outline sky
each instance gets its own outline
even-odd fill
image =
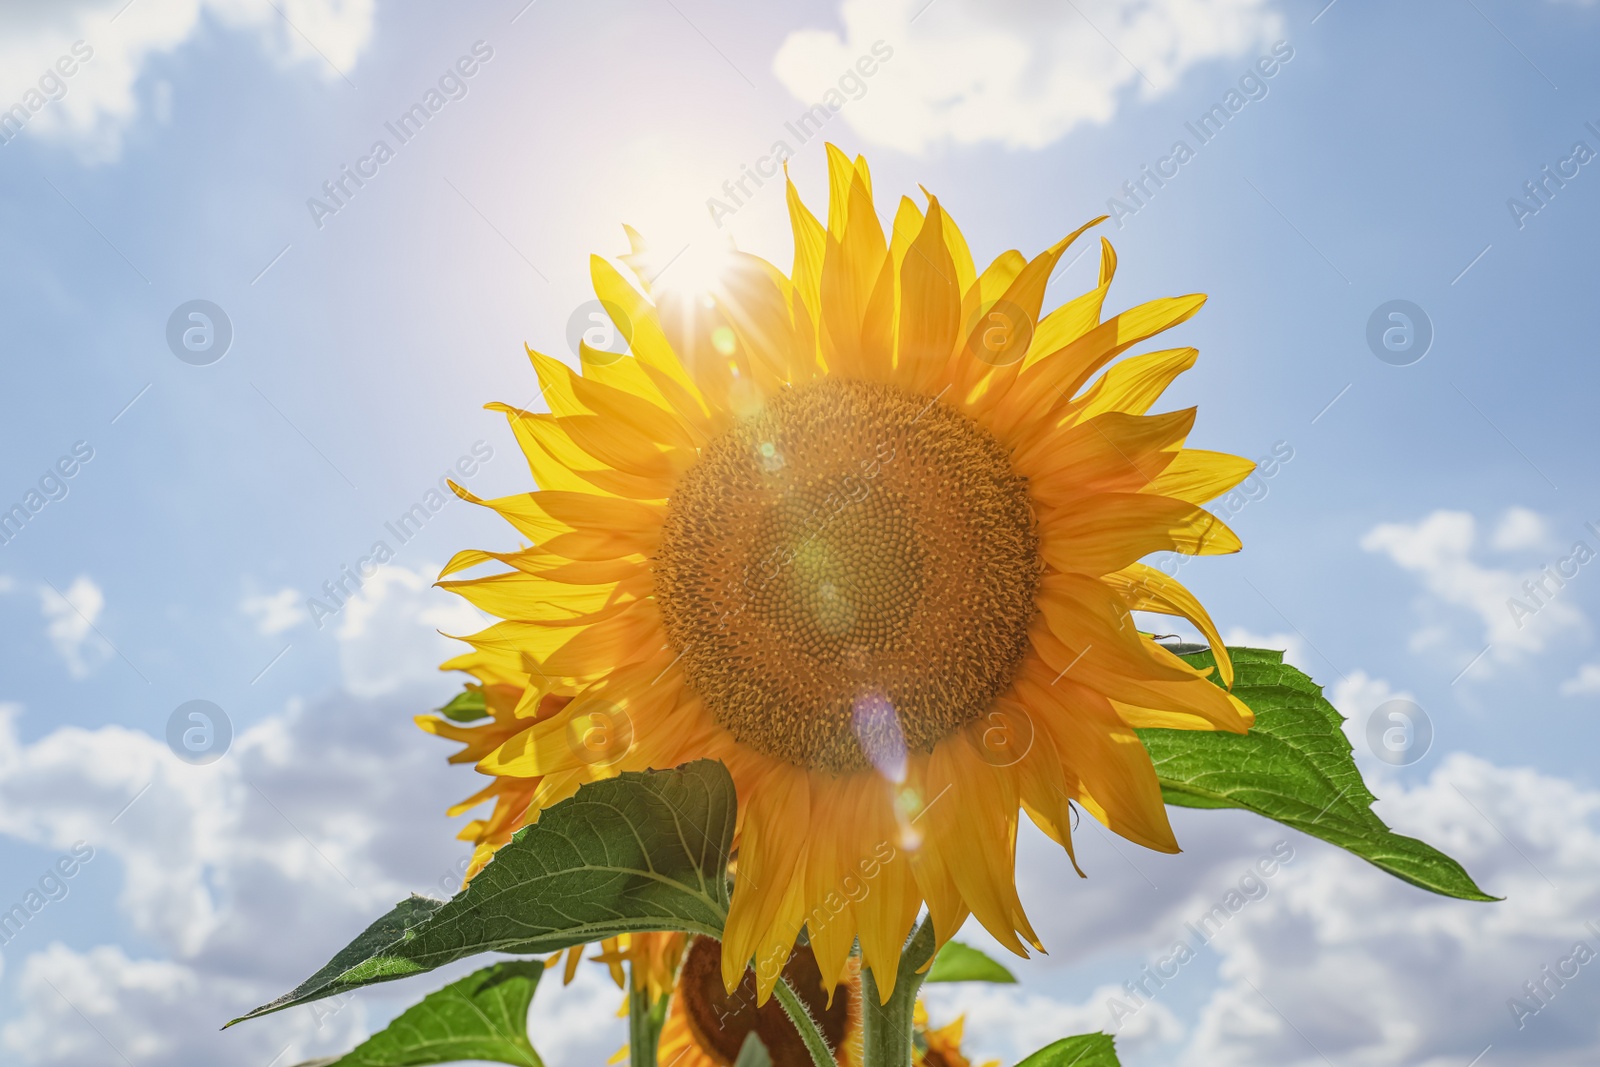
[[[1171,336],[1202,356],[1165,402],[1200,409],[1190,444],[1265,460],[1240,492],[1219,505],[1246,549],[1182,566],[1231,643],[1280,648],[1329,691],[1388,822],[1455,855],[1500,904],[1432,898],[1330,847],[1244,813],[1175,812],[1181,856],[1149,854],[1084,824],[1080,881],[1058,849],[1024,831],[1018,880],[1050,955],[1013,963],[1020,987],[946,986],[927,994],[936,1022],[966,1014],[969,1049],[1010,1063],[1060,1035],[1114,1028],[1125,1063],[1236,1066],[1570,1064],[1600,1052],[1600,963],[1548,982],[1581,941],[1600,954],[1600,644],[1600,495],[1593,467],[1595,236],[1600,219],[1600,5],[1582,2],[1294,0],[896,0],[737,5],[696,0],[499,1],[406,6],[369,0],[77,0],[0,6],[0,447],[0,512],[23,509],[0,536],[0,910],[25,903],[30,918],[0,946],[0,1054],[7,1063],[278,1067],[343,1050],[440,983],[430,975],[217,1033],[220,1022],[292,986],[405,893],[453,890],[467,854],[444,810],[478,785],[410,722],[460,685],[435,669],[479,616],[430,584],[456,549],[511,547],[513,531],[438,489],[448,475],[483,497],[530,489],[530,476],[491,401],[539,405],[523,343],[568,360],[592,321],[586,257],[627,252],[623,222],[682,255],[681,272],[729,241],[787,266],[791,252],[780,184],[754,181],[782,141],[797,185],[815,207],[825,198],[825,139],[870,159],[881,208],[925,185],[962,226],[980,263],[1012,247],[1031,255],[1098,214],[1121,259],[1111,304],[1205,291],[1208,306]],[[535,998],[532,1037],[551,1067],[599,1063],[623,1042],[618,994],[597,966]],[[1185,925],[1240,886],[1258,887],[1221,933],[1135,1013],[1115,1013],[1122,985],[1170,954]],[[1097,257],[1067,255],[1049,291],[1051,305],[1093,286]]]

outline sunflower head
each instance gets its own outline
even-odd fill
[[[787,186],[795,249],[790,270],[735,252],[709,292],[672,292],[631,230],[633,283],[603,258],[591,262],[596,293],[629,344],[623,355],[580,348],[581,370],[530,351],[549,411],[491,405],[508,417],[539,489],[488,501],[456,492],[501,514],[528,543],[511,551],[458,553],[445,576],[497,561],[499,572],[442,582],[502,621],[467,639],[474,651],[447,664],[506,694],[488,724],[429,728],[463,741],[501,806],[475,833],[482,852],[589,780],[708,756],[726,763],[739,794],[738,873],[719,966],[726,990],[738,986],[750,961],[786,960],[802,928],[830,989],[855,944],[887,997],[908,928],[926,905],[941,943],[971,915],[1016,953],[1038,944],[1014,889],[1014,849],[1020,811],[1070,851],[1075,805],[1129,840],[1164,852],[1177,850],[1138,727],[1244,731],[1252,716],[1228,691],[1232,669],[1205,608],[1170,573],[1140,562],[1151,553],[1210,554],[1236,551],[1239,539],[1202,505],[1250,473],[1248,460],[1185,447],[1194,409],[1149,414],[1165,387],[1196,361],[1191,347],[1121,356],[1199,310],[1201,295],[1155,299],[1108,317],[1102,311],[1118,260],[1102,239],[1097,285],[1044,314],[1045,291],[1078,231],[1030,258],[1009,250],[978,272],[964,238],[936,197],[901,201],[887,232],[875,210],[868,166],[829,147],[829,211],[819,220]],[[1134,610],[1187,617],[1217,648],[1217,679],[1194,669],[1139,630]],[[757,999],[765,1001],[780,968],[756,966]]]
[[[665,1067],[731,1067],[750,1033],[761,1039],[775,1067],[811,1067],[812,1058],[796,1028],[777,1001],[759,999],[755,974],[748,969],[731,992],[723,986],[721,944],[712,938],[696,937],[689,944],[658,1045],[658,1063]],[[815,957],[808,946],[798,945],[779,971],[806,1006],[841,1067],[860,1067],[859,979],[852,967],[825,985]]]

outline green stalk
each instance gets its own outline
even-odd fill
[[[912,1046],[916,997],[926,976],[920,971],[933,955],[935,940],[930,916],[921,922],[913,933],[902,953],[895,986],[886,1003],[882,1003],[876,980],[870,968],[863,968],[861,976],[863,1067],[909,1067],[912,1061]]]
[[[656,1063],[658,1039],[664,1022],[669,996],[660,997],[653,1005],[650,1001],[648,983],[635,963],[629,965],[629,1043],[631,1067],[653,1067]]]
[[[773,988],[776,996],[798,1032],[811,1055],[814,1067],[836,1067],[835,1060],[824,1036],[807,1008],[785,978],[781,978]]]

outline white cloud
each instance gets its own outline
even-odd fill
[[[989,990],[975,983],[923,989],[938,1022],[968,1013],[965,1047],[974,1063],[993,1058],[1014,1064],[1054,1039],[1093,1030],[1114,1031],[1128,1067],[1168,1063],[1173,1045],[1186,1031],[1180,1018],[1211,985],[1216,957],[1205,950],[1131,1017],[1113,1018],[1111,997],[1131,1003],[1120,983],[1142,979],[1142,968],[1169,956],[1177,939],[1190,937],[1184,925],[1206,914],[1278,841],[1302,839],[1280,827],[1241,812],[1198,812],[1170,809],[1183,852],[1175,856],[1158,855],[1114,838],[1089,817],[1081,819],[1073,836],[1077,858],[1088,878],[1078,878],[1062,849],[1027,824],[1019,836],[1018,893],[1049,955],[1025,962],[1009,956],[972,920],[961,932],[960,939],[1003,960],[1023,984]],[[1259,905],[1253,903],[1232,922],[1248,924]],[[1006,1000],[1021,1001],[1023,1012],[1008,1006]]]
[[[112,655],[113,651],[96,631],[94,625],[105,607],[103,591],[86,575],[78,575],[64,594],[49,586],[40,586],[41,610],[46,623],[46,634],[73,678],[84,678],[97,666]]]
[[[1580,667],[1578,672],[1574,677],[1563,682],[1560,688],[1561,695],[1587,695],[1600,694],[1600,664],[1585,664]]]
[[[808,106],[819,101],[880,40],[895,51],[868,81],[865,94],[844,104],[841,113],[859,136],[913,154],[945,141],[961,144],[996,142],[1011,148],[1040,148],[1062,137],[1080,123],[1109,121],[1125,93],[1136,88],[1147,99],[1170,90],[1191,67],[1209,60],[1250,56],[1281,34],[1282,20],[1266,0],[1081,0],[1065,7],[1031,0],[987,4],[972,0],[844,0],[840,9],[843,32],[805,28],[789,34],[773,59],[773,71],[786,88]]]
[[[208,17],[228,28],[255,33],[267,51],[285,63],[304,65],[329,80],[350,72],[371,35],[375,0],[134,0],[29,0],[0,6],[0,109],[21,106],[25,132],[73,145],[87,161],[109,160],[118,155],[124,130],[137,117],[141,106],[136,84],[150,58],[174,51],[195,35]]]
[[[1486,891],[1507,898],[1498,904],[1457,901],[1411,887],[1341,850],[1243,813],[1171,811],[1184,854],[1167,858],[1109,842],[1085,818],[1077,835],[1078,857],[1090,877],[1078,881],[1057,848],[1031,832],[1021,835],[1018,889],[1043,940],[1056,956],[1008,963],[1024,985],[924,987],[937,1019],[968,1012],[966,1049],[975,1061],[994,1056],[1011,1063],[1068,1032],[1111,1028],[1105,1002],[1120,991],[1105,979],[1134,979],[1209,909],[1276,840],[1291,842],[1295,855],[1265,882],[1268,891],[1244,908],[1116,1035],[1129,1067],[1326,1067],[1327,1062],[1375,1067],[1463,1067],[1492,1043],[1495,1051],[1483,1061],[1546,1067],[1593,1061],[1600,1052],[1600,1025],[1591,1008],[1600,986],[1600,957],[1519,1029],[1507,1002],[1584,940],[1600,953],[1600,792],[1529,769],[1503,768],[1473,756],[1452,754],[1420,785],[1381,776],[1370,779],[1383,817],[1399,832],[1425,839],[1459,861]],[[1354,677],[1335,698],[1352,713],[1396,694],[1377,678]],[[987,939],[969,923],[961,938],[988,949]]]
[[[312,1017],[303,1009],[252,1032],[248,1026],[218,1035],[223,1005],[250,1000],[251,983],[225,979],[170,960],[132,959],[120,947],[101,945],[80,953],[56,942],[27,958],[16,983],[25,1014],[0,1032],[0,1042],[29,1063],[68,1067],[102,1067],[109,1064],[199,1064],[206,1055],[215,1063],[267,1063],[275,1054],[292,1053],[277,1062],[296,1062],[307,1048],[342,1051],[364,1037],[366,1016],[359,1004],[328,1018]]]
[[[0,594],[8,593],[14,590],[16,584],[14,579],[8,575],[0,574]]]
[[[486,627],[486,619],[456,595],[432,587],[437,568],[425,564],[414,571],[400,565],[388,564],[378,569],[342,607],[342,622],[337,632],[345,688],[356,695],[370,697],[388,693],[405,684],[439,677],[438,663],[467,650],[467,646],[441,636],[441,632],[456,635],[472,634]]]
[[[1550,542],[1547,523],[1541,515],[1524,507],[1517,506],[1507,510],[1496,527],[1490,541],[1491,547],[1503,551],[1543,548]]]
[[[220,1023],[296,984],[393,903],[414,891],[441,897],[456,888],[466,853],[443,809],[473,786],[472,775],[444,764],[449,747],[418,732],[409,717],[427,698],[413,691],[378,703],[342,697],[314,707],[295,706],[239,731],[226,756],[207,767],[182,764],[155,736],[118,726],[57,728],[28,743],[19,738],[17,707],[0,707],[0,834],[58,853],[85,841],[96,853],[69,884],[71,893],[40,911],[6,945],[15,1000],[24,1009],[0,1026],[0,1062],[65,1067],[122,1062],[95,1032],[96,1027],[137,1067],[261,1067],[283,1052],[280,1065],[348,1048],[366,1027],[365,1005],[401,1007],[446,980],[437,975],[359,995],[332,1020],[302,1008],[217,1034]],[[48,940],[84,924],[71,910],[95,907],[88,881],[116,885],[116,912],[125,945],[61,945]]]
[[[1260,915],[1223,946],[1222,983],[1205,1006],[1182,1064],[1290,1067],[1334,1062],[1381,1066],[1466,1064],[1492,1043],[1496,1062],[1548,1065],[1590,1061],[1600,1047],[1600,1029],[1588,1008],[1600,983],[1600,962],[1584,968],[1569,989],[1519,1028],[1507,1001],[1527,997],[1523,985],[1567,955],[1581,938],[1600,951],[1600,940],[1584,923],[1600,917],[1600,837],[1593,826],[1600,795],[1567,781],[1458,754],[1448,758],[1426,784],[1410,789],[1390,785],[1380,789],[1387,815],[1400,831],[1423,837],[1458,858],[1486,889],[1508,899],[1495,905],[1458,902],[1422,893],[1333,849],[1307,848],[1305,860],[1286,871],[1279,891],[1262,903]]]
[[[1564,780],[1456,754],[1421,786],[1375,781],[1386,819],[1454,855],[1502,904],[1470,904],[1427,895],[1339,851],[1243,813],[1173,811],[1184,854],[1163,858],[1111,840],[1086,819],[1076,835],[1085,881],[1035,832],[1023,834],[1019,891],[1053,957],[1011,962],[1022,987],[955,986],[925,990],[937,1022],[965,1011],[974,1060],[998,1054],[1010,1062],[1064,1034],[1109,1028],[1106,1003],[1228,890],[1275,841],[1291,840],[1297,854],[1156,1000],[1126,1020],[1117,1037],[1130,1067],[1159,1063],[1288,1067],[1321,1065],[1307,1038],[1335,1062],[1377,1067],[1461,1067],[1491,1041],[1507,1061],[1545,1067],[1589,1060],[1600,1048],[1586,985],[1573,985],[1517,1030],[1505,1003],[1581,938],[1600,946],[1582,923],[1600,919],[1600,794]],[[259,1067],[290,1046],[280,1064],[348,1047],[366,1027],[374,1000],[393,1010],[446,980],[442,974],[360,994],[330,1020],[300,1009],[218,1034],[216,1023],[300,980],[378,913],[409,890],[437,893],[462,854],[439,811],[470,776],[443,766],[443,750],[408,724],[416,694],[379,702],[345,700],[287,711],[241,731],[229,755],[207,768],[180,764],[150,735],[119,727],[57,729],[24,744],[12,708],[0,711],[0,833],[53,850],[85,839],[101,853],[80,876],[120,878],[117,910],[142,948],[53,945],[27,927],[8,947],[15,1013],[0,1031],[1,1058],[33,1067],[84,1067],[122,1061],[104,1045],[109,1039],[135,1067]],[[549,980],[534,1003],[534,1032],[550,1067],[596,1062],[618,1046],[617,994],[599,968],[586,966],[572,988]],[[1386,683],[1355,671],[1333,698],[1352,715],[1396,694]],[[1055,977],[1076,967],[1094,977],[1066,990]],[[91,905],[81,893],[49,906],[62,912]],[[962,939],[984,945],[982,932],[969,927]],[[1600,982],[1587,967],[1575,982]]]
[[[992,1035],[1006,1034],[1007,1047],[1033,1051],[1067,1036],[1098,1031],[1113,1032],[1107,1005],[1115,999],[1127,1004],[1131,998],[1120,986],[1107,984],[1094,989],[1083,1002],[1071,1003],[1008,985],[973,984],[958,986],[924,985],[922,996],[929,1006],[931,1022],[937,1026],[965,1014],[964,1044],[981,1043],[986,1051],[997,1047]],[[1118,1049],[1125,1059],[1130,1050],[1178,1041],[1185,1030],[1171,1009],[1160,1001],[1151,1001],[1126,1019],[1114,1033]]]
[[[389,567],[345,607],[340,646],[356,689],[387,694],[378,700],[344,694],[309,707],[298,701],[254,724],[236,722],[233,744],[220,760],[200,767],[181,762],[156,735],[121,726],[56,728],[25,742],[17,705],[0,705],[0,834],[51,853],[93,849],[61,895],[3,930],[11,1006],[0,1010],[0,1062],[46,1067],[98,1067],[110,1061],[140,1067],[260,1067],[346,1050],[369,1030],[369,1008],[381,1019],[485,961],[465,961],[431,975],[285,1012],[218,1034],[219,1024],[297,984],[396,901],[415,891],[440,898],[456,891],[468,854],[444,808],[480,784],[470,770],[445,763],[453,747],[418,732],[410,718],[435,695],[405,680],[425,673],[444,685],[434,666],[450,646],[432,628],[463,629],[460,603],[428,585],[427,573]],[[585,968],[570,990],[549,981],[534,1011],[542,1054],[550,1067],[600,1062],[621,1042],[617,990],[597,965]],[[100,906],[92,882],[114,888],[112,917],[73,912]],[[109,921],[117,925],[112,943],[97,933]]]
[[[1529,769],[1503,767],[1459,752],[1440,759],[1430,779],[1411,785],[1386,767],[1368,777],[1381,816],[1399,832],[1423,839],[1459,861],[1485,891],[1507,898],[1498,904],[1457,901],[1417,890],[1341,850],[1244,813],[1169,810],[1184,853],[1166,858],[1114,841],[1086,818],[1075,835],[1078,858],[1089,878],[1077,880],[1058,847],[1029,831],[1019,841],[1018,892],[1052,956],[1029,962],[1008,960],[1022,987],[926,987],[941,1019],[968,1012],[967,1045],[972,1058],[1015,1062],[1057,1036],[1094,1029],[1113,1031],[1107,1005],[1121,978],[1136,981],[1189,929],[1258,860],[1286,840],[1295,852],[1249,903],[1116,1034],[1129,1067],[1325,1067],[1327,1061],[1374,1067],[1463,1067],[1492,1042],[1494,1061],[1548,1067],[1592,1060],[1600,1053],[1600,1026],[1589,1007],[1600,988],[1600,956],[1519,1030],[1506,1002],[1584,940],[1600,954],[1600,791]],[[1356,729],[1375,707],[1408,694],[1357,669],[1331,691],[1331,699]],[[961,939],[1004,953],[970,923]]]
[[[246,616],[255,618],[258,632],[263,635],[274,636],[307,621],[308,615],[303,605],[303,595],[297,590],[286,587],[273,594],[247,596],[240,602],[240,609]]]
[[[1454,655],[1470,658],[1486,645],[1492,650],[1486,658],[1510,664],[1544,649],[1553,636],[1587,627],[1584,614],[1547,578],[1544,594],[1537,594],[1538,571],[1521,572],[1484,565],[1473,559],[1477,534],[1474,516],[1464,512],[1437,510],[1415,523],[1392,523],[1376,526],[1359,541],[1362,549],[1387,555],[1395,564],[1419,576],[1432,599],[1423,605],[1430,619],[1412,638],[1413,650],[1444,646]],[[1464,609],[1475,615],[1483,628],[1469,648],[1453,638],[1452,615],[1440,608]],[[1512,524],[1527,529],[1527,522],[1518,519]]]

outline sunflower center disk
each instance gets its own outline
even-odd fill
[[[777,395],[760,411],[707,445],[670,500],[657,563],[656,592],[667,632],[693,685],[718,721],[746,745],[798,765],[840,772],[897,763],[907,751],[924,751],[965,723],[980,717],[1010,682],[1024,653],[1041,565],[1025,480],[1013,473],[1006,449],[981,427],[943,404],[889,385],[832,379]]]

